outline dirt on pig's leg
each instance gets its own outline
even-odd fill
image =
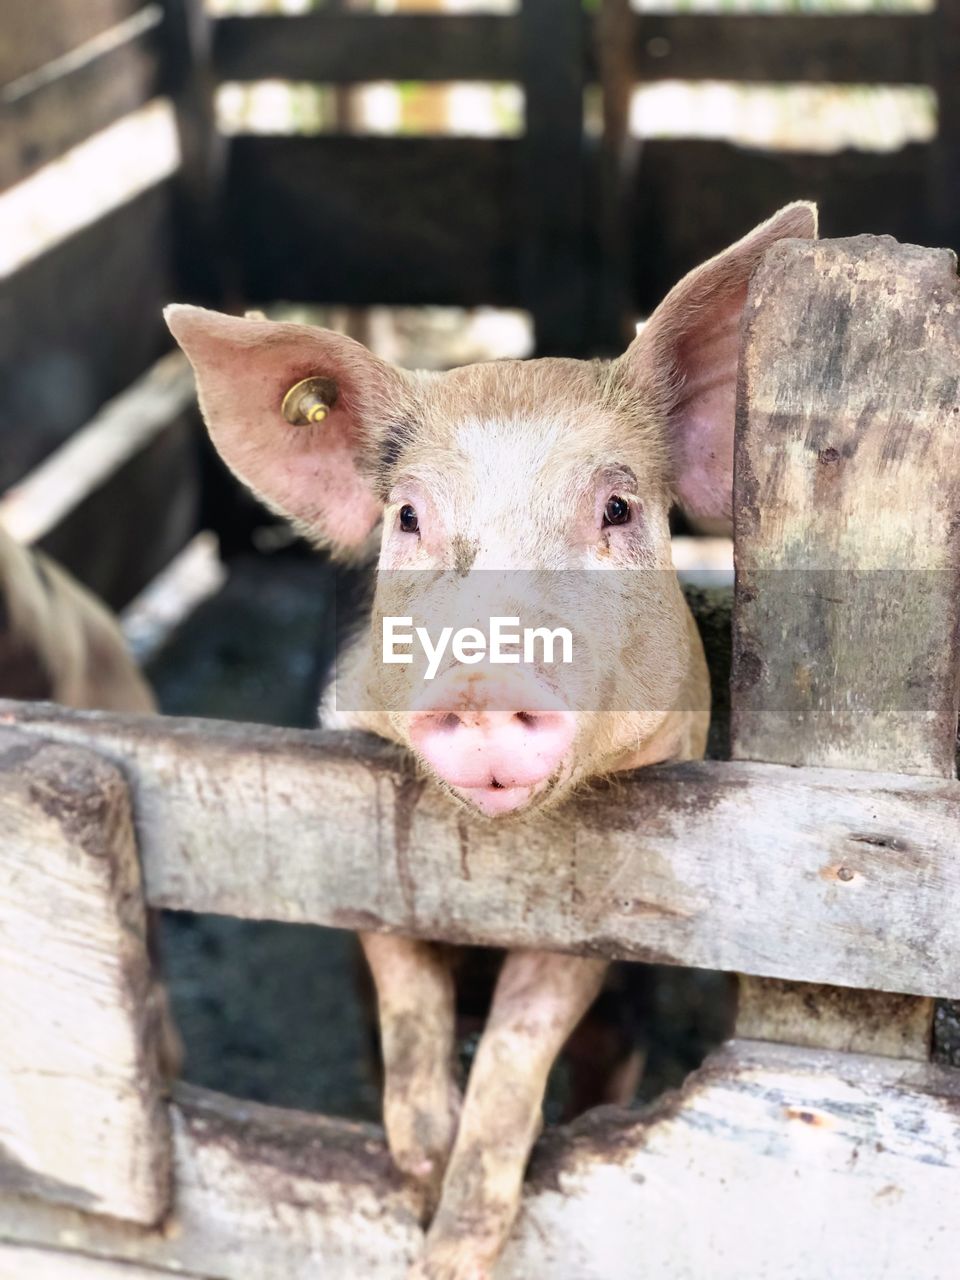
[[[606,968],[606,961],[535,952],[516,952],[507,956],[494,996],[491,1013],[473,1065],[456,1139],[443,1183],[440,1204],[427,1235],[424,1255],[411,1271],[408,1280],[489,1280],[517,1213],[527,1160],[542,1123],[542,1103],[549,1072],[563,1045],[600,990]]]
[[[455,993],[449,958],[442,949],[430,943],[374,933],[360,933],[360,940],[376,986],[384,1075],[384,1123],[391,1154],[400,1170],[415,1180],[423,1190],[425,1218],[429,1216],[437,1202],[447,1160],[454,1142],[461,1101],[455,1074]]]

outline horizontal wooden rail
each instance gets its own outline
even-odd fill
[[[256,302],[283,299],[354,303],[522,305],[517,231],[521,201],[519,144],[508,139],[329,137],[240,137],[231,145],[225,204],[245,296]]]
[[[232,141],[225,206],[245,296],[260,304],[278,299],[363,305],[384,303],[523,306],[525,299],[517,234],[523,197],[521,141],[510,139],[324,136],[306,137],[244,136]],[[924,243],[930,230],[922,200],[902,198],[903,190],[922,191],[931,159],[930,147],[916,144],[890,155],[850,152],[822,155],[754,151],[715,141],[661,140],[646,143],[628,204],[635,235],[633,302],[648,311],[682,274],[791,199],[819,199],[823,222],[832,235],[885,231],[907,242]],[[588,191],[597,191],[597,155],[587,154]],[[706,207],[700,196],[705,187],[718,194]]]
[[[168,255],[170,183],[166,180],[146,190],[0,280],[0,491],[16,482],[94,415],[104,402],[127,387],[171,345],[161,313],[172,292]]]
[[[147,6],[124,21],[62,57],[0,89],[0,190],[20,180],[115,121],[140,107],[159,91],[160,78],[154,40],[161,18],[160,6],[156,4]]]
[[[729,81],[755,83],[812,82],[847,84],[919,84],[929,82],[935,69],[926,53],[932,30],[928,14],[847,14],[838,16],[795,14],[656,14],[636,15],[634,48],[637,79],[643,82],[667,79]]]
[[[666,1280],[709,1274],[713,1280],[773,1275],[779,1280],[803,1280],[828,1274],[894,1280],[915,1274],[951,1276],[960,1247],[960,1228],[955,1210],[960,1144],[957,1073],[923,1064],[736,1040],[711,1057],[681,1091],[645,1113],[604,1107],[569,1127],[547,1130],[534,1151],[519,1219],[497,1273],[499,1280],[576,1280],[601,1274],[605,1280],[635,1280],[639,1257],[647,1274]],[[222,1280],[283,1277],[287,1280],[401,1280],[423,1243],[415,1193],[396,1176],[376,1128],[238,1101],[178,1085],[171,1108],[177,1193],[173,1213],[156,1231],[0,1193],[0,1262],[0,1280],[140,1280],[164,1274]],[[691,1198],[696,1197],[696,1230],[691,1229]]]
[[[44,3],[23,3],[9,4],[4,7],[2,38],[0,42],[0,85],[6,85],[69,53],[84,43],[97,37],[128,18],[144,6],[144,0],[83,0],[82,5],[73,0],[44,0]]]
[[[219,19],[214,28],[214,67],[220,79],[245,81],[272,78],[331,83],[348,83],[374,80],[423,81],[467,80],[480,81],[512,81],[520,76],[519,26],[515,18],[484,14],[456,15],[413,14],[392,16],[319,12],[290,17],[268,15]]]
[[[245,81],[272,78],[342,84],[379,80],[410,81],[513,81],[521,79],[519,19],[513,16],[416,14],[387,15],[318,12],[296,16],[225,17],[215,24],[214,69],[221,79]],[[934,66],[925,54],[930,23],[928,15],[905,14],[857,15],[644,14],[633,17],[635,75],[643,82],[668,79],[762,82],[798,81],[899,84],[928,82]],[[588,58],[587,74],[595,79],[596,69]]]
[[[705,762],[650,770],[588,794],[553,819],[501,827],[473,820],[408,772],[402,756],[387,744],[361,735],[295,731],[189,720],[121,718],[4,702],[0,722],[58,740],[87,745],[122,763],[132,782],[148,900],[159,907],[409,933],[453,942],[553,949],[918,994],[960,997],[960,782],[917,777],[742,763]]]
[[[199,516],[199,449],[196,431],[199,425],[193,374],[180,352],[168,354],[21,481],[0,498],[0,522],[18,541],[42,548],[115,609],[124,606],[158,574],[197,531]]]
[[[631,226],[635,228],[633,298],[641,312],[648,312],[684,273],[726,246],[785,203],[799,198],[818,201],[823,234],[835,237],[866,233],[889,234],[906,243],[928,244],[932,237],[929,214],[923,195],[933,155],[929,146],[914,144],[888,154],[847,150],[829,155],[755,150],[709,140],[645,141],[632,192],[627,195]],[[711,190],[713,198],[704,204],[702,190]],[[902,198],[905,191],[915,193],[911,199]]]

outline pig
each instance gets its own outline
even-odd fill
[[[486,822],[538,822],[590,781],[655,763],[695,759],[704,753],[711,695],[702,644],[672,568],[668,518],[674,502],[699,519],[729,518],[740,319],[751,274],[766,250],[781,238],[816,236],[816,207],[795,202],[687,276],[664,299],[623,355],[611,362],[548,359],[491,362],[440,373],[409,373],[390,366],[344,336],[317,328],[226,316],[183,305],[167,309],[169,327],[194,366],[204,420],[223,459],[249,488],[318,545],[357,555],[379,527],[378,568],[371,622],[413,613],[438,579],[477,571],[616,570],[629,583],[614,615],[597,618],[587,667],[616,691],[601,707],[587,708],[564,683],[573,670],[497,670],[454,662],[418,685],[414,667],[377,664],[377,637],[361,636],[341,661],[338,677],[375,692],[372,705],[335,712],[336,724],[368,730],[404,745],[454,802]],[[601,988],[606,964],[600,959],[526,951],[506,955],[463,1098],[454,1076],[454,989],[446,952],[430,943],[371,933],[360,935],[377,990],[385,1073],[383,1121],[395,1163],[422,1188],[429,1227],[409,1280],[490,1280],[517,1213],[526,1163],[540,1127],[543,1093],[551,1064]],[[299,415],[288,412],[291,395],[302,385],[309,392]]]
[[[43,554],[21,546],[0,527],[0,698],[52,701],[75,708],[149,713],[156,709],[152,693],[129,653],[119,629],[108,610],[61,568]]]

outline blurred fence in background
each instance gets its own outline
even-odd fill
[[[675,278],[790,198],[817,198],[827,236],[882,231],[916,243],[960,244],[960,0],[890,6],[695,3],[632,9],[627,0],[487,0],[395,0],[388,6],[337,0],[216,0],[206,11],[197,0],[94,0],[6,1],[0,43],[0,488],[13,484],[153,364],[169,345],[159,311],[169,298],[192,298],[231,308],[292,304],[511,308],[531,315],[537,351],[583,355],[614,351]],[[507,346],[525,347],[515,322]]]

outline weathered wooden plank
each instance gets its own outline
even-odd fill
[[[93,416],[105,401],[125,388],[171,346],[160,312],[172,294],[168,266],[168,185],[164,182],[139,195],[0,281],[0,491],[16,481]]]
[[[768,1276],[783,1280],[870,1275],[871,1280],[904,1280],[922,1260],[923,1276],[944,1280],[954,1274],[960,1230],[954,1207],[960,1160],[960,1097],[957,1073],[920,1064],[736,1041],[715,1055],[675,1094],[645,1114],[605,1108],[564,1129],[549,1130],[535,1150],[520,1216],[497,1274],[505,1280],[550,1276],[552,1280],[636,1280],[638,1257],[657,1280],[683,1280],[706,1274],[721,1280]],[[412,1193],[398,1184],[377,1131],[180,1089],[173,1109],[179,1197],[165,1229],[144,1232],[70,1210],[0,1197],[0,1238],[78,1249],[93,1257],[113,1257],[173,1272],[203,1273],[224,1280],[358,1280],[401,1280],[421,1240]]]
[[[217,74],[222,80],[245,81],[272,78],[340,84],[379,80],[398,81],[508,81],[520,78],[519,26],[515,18],[489,14],[413,14],[391,15],[319,11],[295,16],[265,15],[219,19],[215,26],[214,59]]]
[[[955,777],[960,611],[960,552],[953,517],[960,495],[960,442],[955,415],[960,413],[960,284],[951,255],[862,236],[852,241],[792,242],[767,255],[751,282],[743,321],[736,452],[735,513],[736,594],[731,685],[732,756],[786,764],[901,771]],[[788,1035],[794,1042],[879,1048],[924,1057],[931,1042],[933,1007],[929,1000],[891,1007],[889,996],[866,992],[853,997],[748,980],[742,990],[738,1034]]]
[[[107,406],[90,422],[0,499],[0,523],[21,543],[39,546],[111,606],[121,608],[157,574],[197,531],[199,515],[199,441],[193,377],[184,358],[173,352]]]
[[[149,100],[158,89],[158,69],[153,43],[161,12],[156,4],[143,8],[122,23],[49,64],[0,89],[0,189],[11,185]]]
[[[353,303],[518,304],[517,256],[519,143],[508,139],[332,137],[300,138],[240,137],[231,146],[225,203],[235,252],[242,266],[244,295],[256,302],[284,299]]]
[[[734,633],[732,730],[734,758],[864,769],[872,768],[953,777],[960,676],[960,545],[954,516],[960,499],[960,284],[952,254],[862,236],[849,241],[791,242],[772,250],[754,276],[745,312],[736,462],[735,553],[738,573]]]
[[[816,14],[806,13],[645,13],[635,16],[634,56],[637,78],[644,83],[663,79],[731,81],[760,83],[815,82],[846,84],[920,84],[929,82],[931,69],[927,51],[930,28],[930,15],[899,13]]]
[[[736,1026],[737,1035],[747,1039],[767,1040],[801,1046],[925,1061],[931,1056],[933,1003],[927,999],[875,991],[854,991],[839,987],[742,976],[740,980]]]
[[[167,1209],[170,1193],[170,1141],[159,1070],[159,1024],[145,939],[146,923],[127,787],[120,771],[89,751],[30,740],[8,730],[0,732],[0,828],[4,831],[0,885],[0,1093],[0,1188],[142,1223],[155,1223]]]
[[[922,14],[867,14],[847,15],[784,14],[646,13],[634,16],[624,42],[635,78],[646,83],[665,79],[752,82],[803,82],[917,84],[929,82],[931,71],[926,49],[930,18]],[[214,51],[217,74],[223,79],[244,81],[273,78],[339,84],[379,80],[406,81],[506,81],[522,79],[520,19],[491,14],[395,15],[321,11],[293,16],[228,17],[217,21]],[[597,76],[596,63],[587,55],[583,71],[590,78]]]
[[[212,24],[202,0],[163,0],[164,22],[161,37],[164,89],[174,104],[181,163],[172,183],[173,201],[175,272],[181,295],[213,306],[221,303],[227,277],[221,231],[221,200],[226,160],[226,140],[218,131],[216,119],[215,85],[211,61]]]
[[[521,206],[521,141],[514,139],[331,136],[281,137],[239,137],[232,141],[225,203],[234,255],[241,265],[243,294],[257,304],[283,299],[363,305],[379,303],[523,306],[525,298],[517,238]],[[931,149],[914,145],[892,155],[847,152],[824,156],[753,151],[713,141],[648,141],[628,191],[626,222],[633,228],[634,262],[629,285],[633,306],[648,312],[683,274],[789,200],[808,196],[820,200],[824,225],[839,235],[869,230],[922,244],[934,235],[924,201],[904,201],[897,192],[925,189]],[[594,190],[599,182],[598,154],[586,144],[587,189]],[[717,193],[717,200],[701,201],[705,187]]]
[[[926,242],[947,245],[960,254],[960,77],[956,74],[960,61],[960,0],[940,0],[931,18],[932,29],[931,41],[934,60],[938,111],[938,129],[931,156],[930,192],[936,236]]]
[[[0,1195],[0,1239],[77,1249],[88,1255],[118,1259],[179,1274],[215,1277],[219,1280],[316,1280],[372,1280],[379,1276],[401,1280],[420,1240],[419,1208],[414,1191],[395,1170],[378,1128],[295,1111],[283,1111],[177,1084],[170,1110],[173,1133],[175,1201],[168,1219],[155,1230],[136,1229],[98,1216]]]
[[[960,995],[960,865],[956,857],[960,784],[945,779],[711,762],[648,770],[581,798],[551,819],[502,828],[469,819],[438,793],[409,776],[400,756],[387,744],[369,737],[176,719],[134,720],[6,702],[0,720],[51,738],[90,746],[123,764],[133,786],[148,899],[155,906],[357,928],[376,928],[464,943],[555,949],[920,994]]]
[[[15,3],[6,5],[0,31],[0,85],[5,85],[65,54],[124,20],[143,6],[143,0],[85,0],[81,6],[70,0],[46,0],[45,4]]]
[[[917,1272],[944,1280],[954,1274],[959,1236],[953,1208],[959,1141],[957,1073],[881,1059],[735,1041],[710,1058],[679,1093],[622,1128],[614,1116],[594,1113],[538,1148],[529,1175],[523,1213],[501,1266],[509,1280],[536,1275],[634,1280],[638,1273],[662,1280],[772,1278],[779,1280],[854,1280],[900,1280]]]
[[[154,1280],[170,1273],[154,1268],[88,1257],[82,1254],[65,1252],[59,1249],[44,1249],[18,1245],[0,1245],[0,1280],[114,1280]],[[187,1280],[205,1280],[194,1273],[178,1272]]]
[[[630,223],[636,229],[633,295],[641,313],[648,313],[678,278],[713,253],[718,252],[783,204],[799,198],[818,201],[822,232],[834,237],[865,233],[892,234],[900,240],[917,244],[938,243],[927,203],[920,195],[926,188],[931,152],[928,146],[911,145],[891,154],[848,151],[820,155],[742,148],[723,142],[693,140],[654,140],[645,142],[631,197]],[[917,199],[903,199],[903,191],[917,192]],[[708,202],[701,197],[705,189],[713,194]]]
[[[525,0],[521,10],[521,70],[525,99],[525,131],[519,145],[522,158],[521,251],[522,287],[525,305],[533,315],[537,355],[587,356],[587,273],[585,269],[585,179],[583,144],[583,113],[585,41],[580,4],[564,0]]]

